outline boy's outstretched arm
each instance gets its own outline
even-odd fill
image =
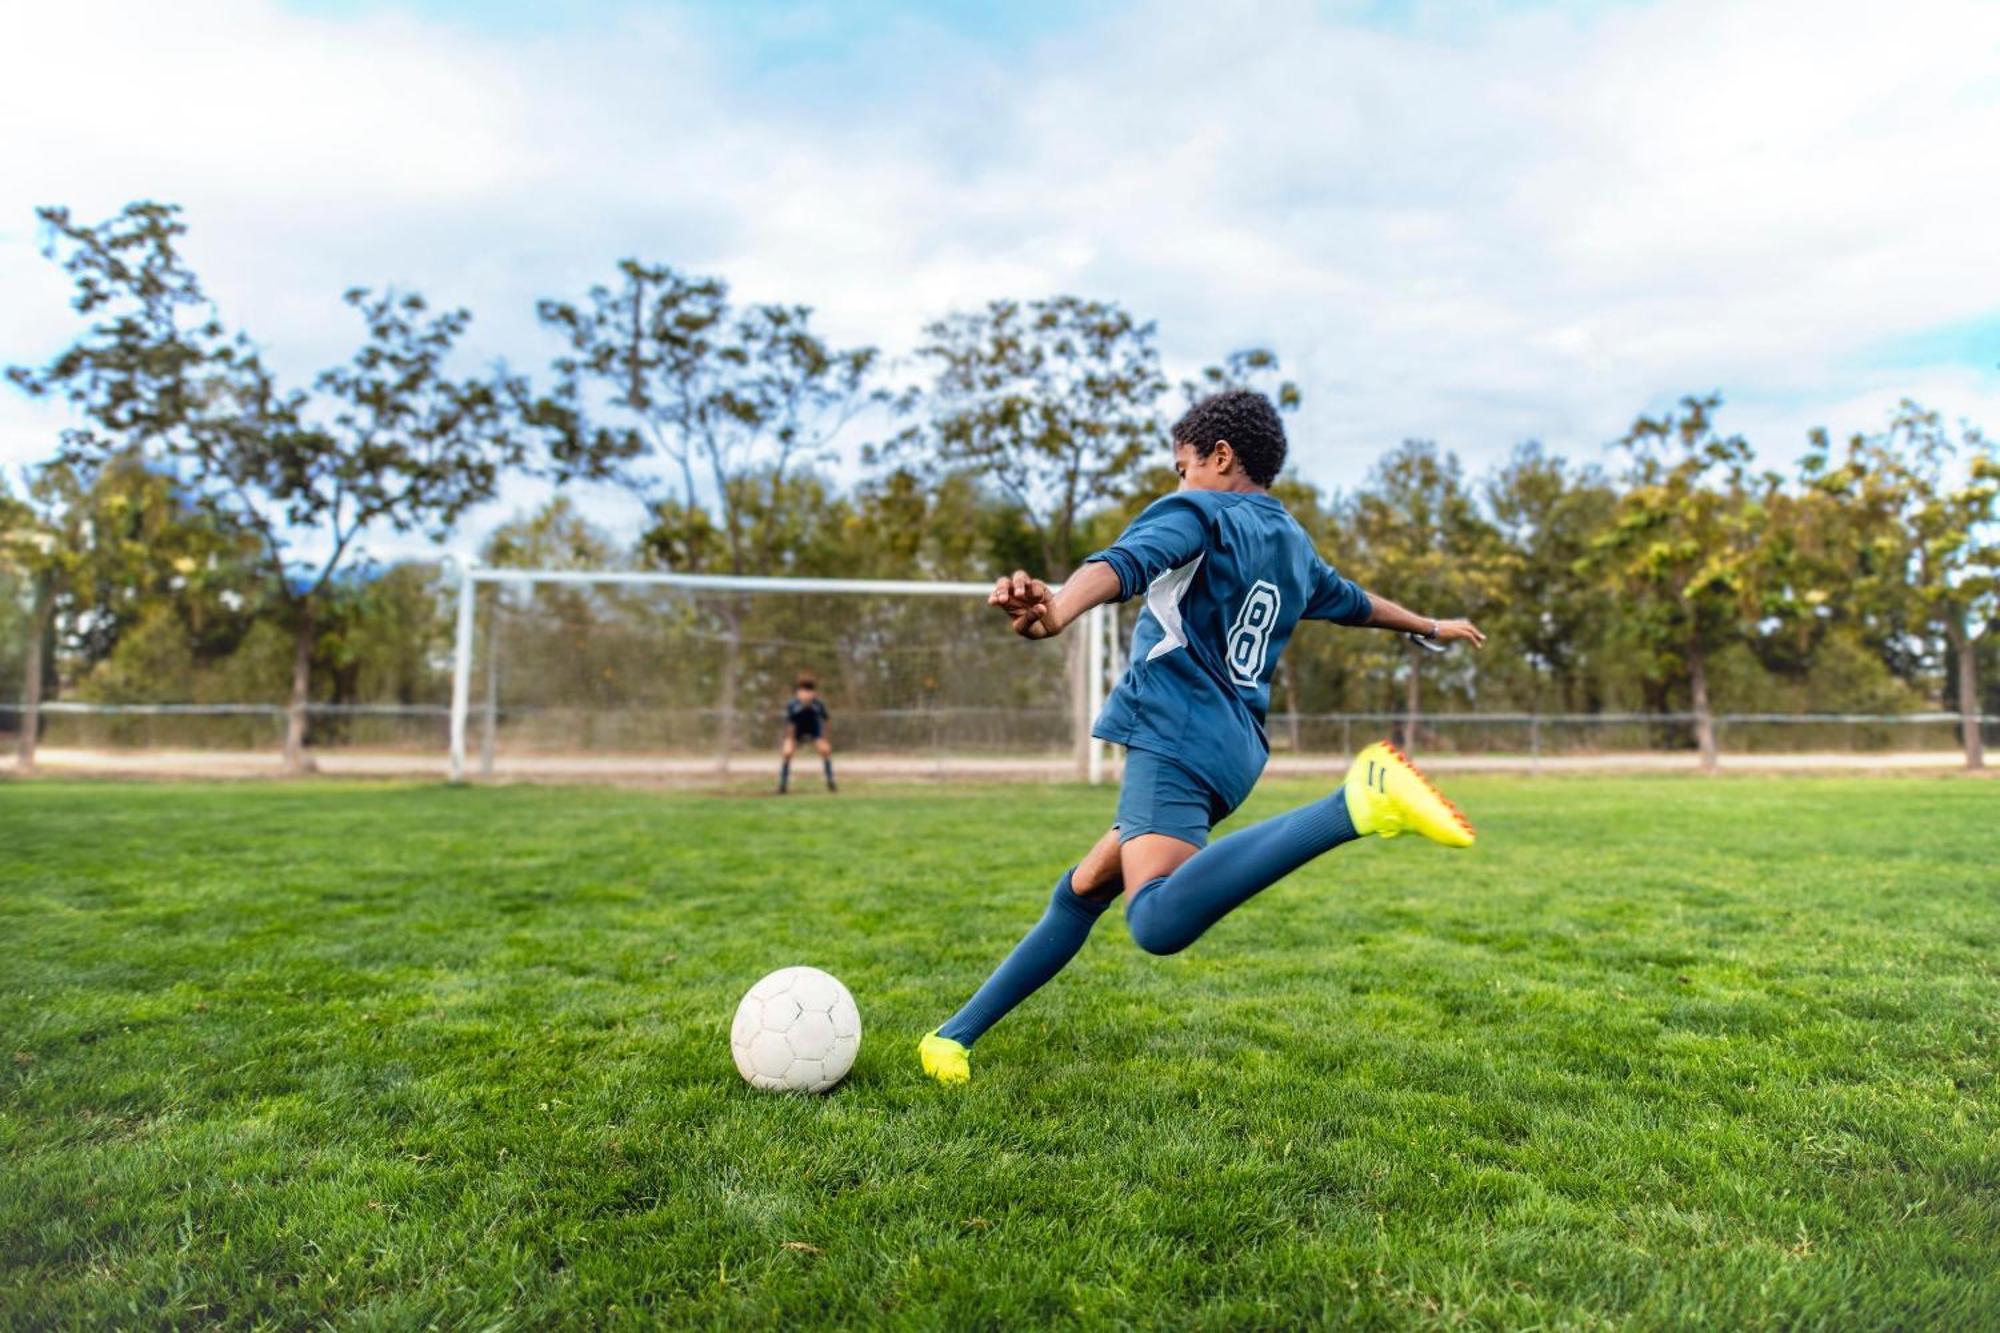
[[[1369,592],[1322,562],[1304,613],[1306,619],[1322,620],[1354,627],[1375,627],[1418,636],[1438,644],[1464,640],[1475,647],[1484,646],[1485,634],[1465,619],[1439,619],[1420,615],[1378,594]]]
[[[1121,587],[1118,575],[1106,564],[1092,560],[1080,569],[1057,590],[1052,591],[1046,583],[1021,571],[997,580],[988,602],[1006,614],[1014,631],[1023,637],[1036,640],[1053,637],[1091,608],[1120,598]]]
[[[1468,619],[1438,619],[1419,615],[1378,594],[1363,592],[1369,603],[1368,616],[1363,625],[1418,635],[1442,643],[1465,640],[1475,648],[1482,647],[1487,637]]]

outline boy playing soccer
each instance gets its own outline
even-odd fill
[[[788,794],[791,763],[800,740],[810,740],[821,757],[826,785],[829,792],[837,791],[831,758],[831,744],[827,735],[828,711],[823,700],[818,697],[815,680],[807,675],[796,679],[794,697],[787,702],[785,731],[781,747],[781,768],[777,790],[780,795]]]
[[[1472,826],[1398,751],[1379,741],[1357,755],[1342,787],[1327,797],[1207,845],[1209,830],[1245,800],[1268,758],[1263,726],[1275,663],[1301,618],[1417,634],[1436,644],[1485,642],[1471,622],[1423,617],[1357,587],[1321,560],[1306,533],[1269,492],[1287,454],[1283,425],[1268,398],[1249,390],[1230,390],[1197,403],[1171,430],[1180,490],[1148,507],[1110,548],[1096,554],[1057,592],[1021,571],[999,581],[988,599],[1026,639],[1053,638],[1091,607],[1144,594],[1146,603],[1131,641],[1130,666],[1096,721],[1093,735],[1128,747],[1115,825],[1058,882],[1044,916],[962,1009],[919,1043],[923,1071],[944,1084],[968,1081],[970,1048],[980,1035],[1059,972],[1079,950],[1099,916],[1122,894],[1129,930],[1140,947],[1154,954],[1178,953],[1234,908],[1323,852],[1362,836],[1413,832],[1450,847],[1471,846]]]

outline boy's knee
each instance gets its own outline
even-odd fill
[[[1073,898],[1090,905],[1100,912],[1116,902],[1123,892],[1123,879],[1114,872],[1108,879],[1094,885],[1084,885],[1077,883],[1076,872],[1072,871],[1070,876],[1065,882],[1068,891]]]
[[[1133,939],[1143,951],[1155,956],[1167,956],[1178,953],[1186,947],[1187,941],[1176,938],[1156,929],[1149,929],[1141,922],[1133,921],[1128,917],[1128,925]]]
[[[1104,892],[1101,886],[1089,893],[1080,893],[1073,887],[1071,877],[1066,874],[1057,884],[1051,898],[1051,908],[1087,919],[1093,922],[1105,912],[1116,898],[1117,894]]]
[[[1157,888],[1164,876],[1145,885],[1127,906],[1126,923],[1133,940],[1143,951],[1156,956],[1172,955],[1185,949],[1191,941],[1162,909],[1157,897]]]

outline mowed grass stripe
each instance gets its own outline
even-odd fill
[[[911,1044],[965,996],[1040,910],[1051,882],[1110,818],[1112,792],[1071,787],[899,788],[775,800],[596,789],[18,784],[0,787],[1,1324],[537,1327],[802,1321],[953,1327],[1063,1323],[1237,1327],[1325,1322],[1388,1326],[2000,1327],[2000,1051],[2000,785],[1952,779],[1459,779],[1448,784],[1482,831],[1474,852],[1371,842],[1341,849],[1250,904],[1181,957],[1145,957],[1111,914],[1073,968],[979,1045],[971,1088],[941,1091],[916,1077]],[[765,970],[796,961],[827,967],[855,991],[868,1035],[849,1083],[820,1100],[753,1094],[733,1074],[725,1034],[736,999]],[[1305,784],[1269,784],[1239,818],[1262,818],[1316,793]]]

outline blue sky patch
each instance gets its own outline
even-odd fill
[[[1976,318],[1942,325],[1886,339],[1871,345],[1859,360],[1865,366],[1883,369],[1900,369],[1946,365],[1969,367],[1987,374],[2000,373],[2000,310]]]

